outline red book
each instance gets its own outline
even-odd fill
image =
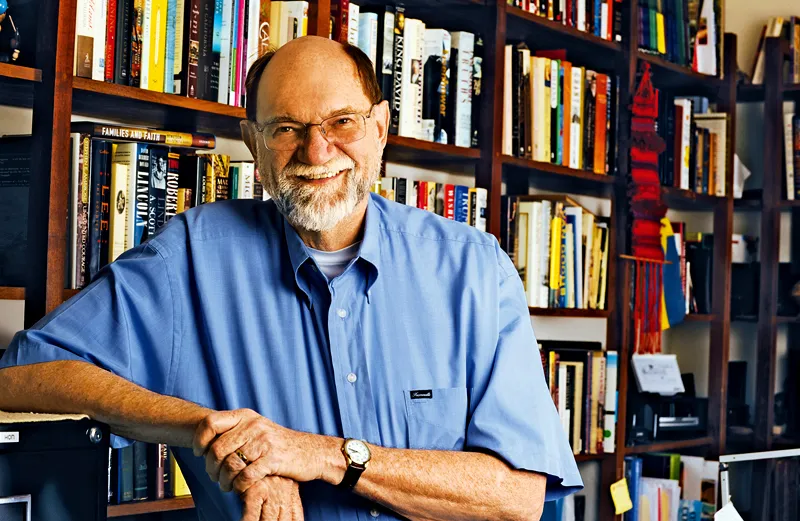
[[[451,220],[455,220],[455,189],[454,185],[450,184],[446,184],[444,187],[445,196],[444,205],[444,217]]]
[[[107,16],[106,39],[105,48],[104,71],[104,81],[114,83],[115,67],[115,55],[116,45],[115,40],[116,36],[117,14],[117,0],[107,0]]]
[[[418,181],[417,200],[417,208],[427,210],[428,193],[427,186],[427,182],[423,181]]]
[[[331,13],[331,17],[333,21],[333,39],[341,43],[347,43],[348,39],[348,24],[349,0],[332,0],[330,8]]]
[[[597,74],[596,81],[595,125],[594,156],[593,171],[597,174],[606,174],[605,168],[607,152],[606,149],[606,133],[607,103],[608,105],[607,92],[608,76],[604,74]]]

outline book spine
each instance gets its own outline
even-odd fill
[[[177,4],[178,0],[167,0],[167,15],[165,39],[164,43],[166,47],[165,49],[163,79],[163,92],[170,94],[174,93],[174,79],[176,40],[176,33],[178,21],[177,12],[178,5]]]
[[[455,208],[455,215],[454,217],[457,222],[468,223],[469,199],[469,191],[468,187],[461,185],[456,185],[454,190]]]
[[[447,87],[449,72],[450,37],[448,32],[440,29],[425,29],[424,81],[423,112],[422,119],[424,131],[432,128],[432,135],[424,135],[425,139],[439,143],[447,143],[446,133],[443,126],[446,115],[447,101]]]
[[[200,148],[215,148],[216,144],[215,136],[211,134],[175,132],[133,127],[128,127],[80,122],[71,125],[72,132],[86,133],[96,138],[108,139],[116,141],[123,141],[144,142],[154,144],[162,144],[175,147]]]
[[[482,35],[476,33],[474,43],[472,86],[472,91],[471,132],[472,136],[471,141],[471,147],[476,148],[480,146],[480,120],[482,92],[482,80],[483,60],[485,49]]]
[[[331,3],[331,16],[333,20],[333,39],[341,43],[347,43],[349,32],[349,22],[348,18],[349,12],[349,0],[333,0]]]
[[[167,168],[165,206],[165,222],[177,214],[178,198],[179,173],[180,161],[180,154],[173,152],[169,152],[167,158]]]
[[[207,78],[207,90],[205,99],[215,102],[219,100],[220,92],[220,62],[222,39],[222,32],[223,0],[215,0],[213,6],[213,17],[211,21],[211,49],[209,63],[209,74]]]
[[[403,96],[403,67],[405,59],[405,15],[403,6],[397,6],[394,18],[394,24],[393,63],[392,70],[393,74],[392,89],[392,107],[391,114],[390,133],[399,135],[400,118]]]
[[[110,211],[110,143],[105,141],[94,141],[92,145],[91,168],[92,202],[90,216],[89,275],[89,281],[93,280],[102,267],[108,263],[109,256],[108,251]]]
[[[130,61],[132,9],[132,0],[118,0],[116,17],[117,25],[115,39],[115,46],[114,79],[114,83],[124,85],[129,85]]]
[[[357,46],[359,38],[360,8],[357,4],[350,2],[348,6],[348,19],[347,42],[351,45]]]
[[[444,217],[451,220],[455,220],[456,203],[455,198],[455,186],[451,184],[444,184]]]
[[[126,229],[129,200],[128,193],[129,177],[129,170],[128,166],[120,163],[112,163],[111,168],[111,195],[109,233],[110,238],[109,240],[110,244],[108,262],[111,263],[129,247],[126,241]]]
[[[77,219],[78,247],[76,253],[76,288],[81,288],[88,284],[89,280],[88,264],[89,254],[89,215],[91,191],[91,167],[90,163],[91,153],[91,136],[80,134],[80,146],[79,169],[76,173],[78,177],[78,185],[79,197],[77,209]]]
[[[141,39],[140,78],[139,87],[145,89],[150,89],[150,75],[151,57],[153,45],[152,34],[154,30],[153,26],[154,20],[153,12],[154,8],[154,0],[144,0]]]
[[[173,89],[172,93],[184,96],[187,95],[186,91],[188,76],[188,64],[186,58],[188,51],[188,37],[190,29],[191,19],[191,10],[187,0],[176,0],[176,21],[174,39],[174,51],[172,77]]]
[[[795,183],[794,181],[795,198],[800,200],[800,175],[797,174],[800,172],[800,116],[795,116],[793,119],[793,153],[795,177],[794,175]]]
[[[120,463],[119,468],[119,480],[118,478],[119,487],[117,495],[120,503],[133,501],[134,497],[134,446],[131,445],[120,449],[119,458]]]
[[[455,88],[455,125],[454,142],[455,146],[470,147],[471,141],[472,97],[472,74],[474,46],[474,34],[467,32],[456,32],[451,35],[451,48],[458,48],[458,60],[454,67],[456,73]]]
[[[377,68],[378,78],[381,83],[381,88],[385,99],[389,102],[390,108],[394,108],[393,93],[393,87],[394,39],[395,13],[394,6],[386,6],[382,18],[382,39],[379,43],[379,53],[381,60]]]
[[[197,64],[197,99],[210,100],[208,94],[210,87],[214,22],[214,16],[215,0],[199,0],[200,5],[198,33]]]
[[[594,157],[594,173],[599,174],[606,174],[606,158],[607,154],[606,141],[608,102],[607,92],[608,82],[608,76],[599,73],[596,77],[596,86],[597,92],[595,100],[596,115],[595,116],[595,126],[593,147]]]
[[[137,441],[133,443],[133,500],[138,501],[148,499],[148,479],[147,444],[143,442]]]
[[[130,50],[130,56],[129,60],[130,66],[130,73],[128,77],[130,87],[140,87],[141,82],[142,56],[142,47],[145,0],[133,0],[133,7],[131,27]]]
[[[93,46],[92,65],[92,79],[98,81],[105,81],[105,75],[106,38],[107,28],[107,9],[109,0],[94,0],[94,9],[92,13]]]
[[[231,89],[231,79],[235,69],[235,54],[233,53],[234,41],[233,43],[234,11],[237,2],[230,0],[223,0],[221,19],[220,39],[219,48],[219,78],[217,102],[224,104],[229,104]]]
[[[150,48],[148,77],[149,81],[147,89],[156,92],[164,92],[164,84],[165,72],[167,23],[168,15],[168,0],[152,0],[151,30],[150,39],[151,43]]]
[[[117,0],[106,0],[107,4],[106,26],[105,45],[104,68],[104,81],[114,83],[115,69],[116,34],[117,26],[117,8],[118,4]]]
[[[149,146],[144,144],[139,146],[137,157],[136,172],[135,198],[136,202],[133,247],[137,246],[147,240],[148,236],[148,222],[150,162],[150,153]]]

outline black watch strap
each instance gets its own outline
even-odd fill
[[[339,486],[347,490],[352,490],[355,486],[360,478],[365,469],[364,467],[350,464],[346,471],[343,479]]]

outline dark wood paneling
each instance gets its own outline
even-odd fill
[[[36,62],[42,69],[42,81],[35,84],[32,123],[33,147],[29,196],[27,261],[30,267],[26,291],[26,301],[23,324],[28,328],[61,303],[64,284],[64,264],[66,248],[67,198],[70,189],[69,170],[69,124],[71,116],[73,52],[75,28],[76,0],[42,0],[39,5],[40,12],[37,40]]]

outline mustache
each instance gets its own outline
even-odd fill
[[[285,167],[282,171],[283,176],[287,178],[296,177],[303,177],[319,175],[323,175],[331,173],[337,173],[342,170],[355,169],[356,165],[352,159],[346,156],[340,156],[323,165],[310,165],[294,160]]]

